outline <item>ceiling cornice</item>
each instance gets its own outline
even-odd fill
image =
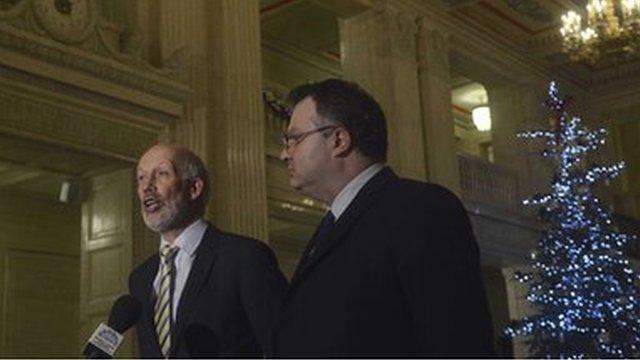
[[[577,79],[564,73],[556,73],[544,59],[535,59],[525,55],[522,51],[518,50],[515,45],[494,36],[486,31],[482,31],[482,26],[471,20],[452,15],[449,8],[440,1],[422,0],[395,0],[394,3],[398,2],[417,13],[430,23],[450,35],[450,43],[451,49],[474,59],[490,69],[514,82],[536,83],[545,82],[552,78],[571,85],[583,92],[587,91],[588,82],[583,79]]]
[[[336,59],[330,54],[326,54],[326,56],[322,56],[317,53],[310,52],[282,41],[278,40],[263,34],[262,41],[262,46],[277,52],[285,56],[296,59],[323,71],[330,73],[335,76],[341,76],[342,72],[341,70],[340,61]]]

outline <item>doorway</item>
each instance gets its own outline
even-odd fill
[[[52,357],[77,358],[87,336],[82,331],[86,311],[81,294],[88,282],[96,278],[86,272],[87,252],[83,243],[83,227],[91,217],[101,216],[106,219],[108,214],[88,214],[86,209],[95,199],[91,184],[106,174],[131,173],[132,164],[34,140],[6,135],[0,135],[0,308],[2,315],[0,323],[0,357],[11,358],[43,358]],[[104,268],[97,272],[97,277],[104,277],[112,271],[111,264],[89,264],[95,271],[100,265]],[[110,211],[119,214],[127,210],[120,207]],[[118,278],[117,292],[124,290]],[[105,313],[99,313],[100,321],[105,321]],[[128,272],[130,265],[125,263],[122,270]],[[132,193],[122,195],[132,200]],[[93,286],[103,286],[94,282]]]

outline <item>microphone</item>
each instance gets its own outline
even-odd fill
[[[188,354],[190,358],[213,358],[218,356],[218,344],[217,339],[212,330],[203,324],[195,323],[189,325],[185,331],[184,338]]]
[[[89,339],[82,353],[86,359],[111,359],[124,338],[122,334],[137,322],[141,316],[142,306],[138,300],[127,294],[119,297],[112,306],[108,321],[108,325],[101,323]]]

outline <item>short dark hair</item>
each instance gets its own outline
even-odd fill
[[[301,85],[293,89],[289,94],[288,99],[293,106],[308,97],[315,101],[317,114],[332,122],[344,126],[351,136],[354,149],[358,149],[360,153],[372,160],[378,162],[386,162],[388,144],[387,135],[386,118],[378,102],[369,94],[355,83],[338,79],[328,79],[323,81]]]

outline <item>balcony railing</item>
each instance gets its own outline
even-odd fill
[[[518,179],[515,173],[509,170],[479,158],[463,154],[458,154],[462,198],[466,200],[486,204],[506,210],[513,211],[521,210],[518,186]]]

